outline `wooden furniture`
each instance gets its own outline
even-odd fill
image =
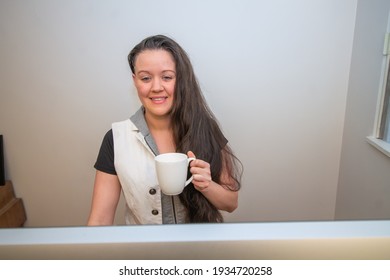
[[[0,186],[0,228],[4,228],[21,227],[23,226],[26,220],[26,215],[25,210],[22,199],[15,197],[13,186],[11,181],[6,181],[6,184],[4,186]]]

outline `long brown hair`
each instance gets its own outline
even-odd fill
[[[173,130],[173,134],[177,152],[186,153],[189,151],[193,151],[197,158],[204,160],[210,164],[211,174],[213,181],[232,191],[238,191],[241,187],[241,182],[242,166],[239,160],[235,157],[222,132],[215,117],[209,108],[205,100],[193,70],[192,65],[186,52],[172,39],[163,35],[156,35],[145,39],[135,46],[128,56],[128,59],[131,70],[134,74],[135,61],[139,53],[145,50],[163,49],[171,53],[176,65],[176,81],[173,106],[170,113]],[[180,199],[188,211],[189,222],[197,223],[208,222],[223,222],[223,217],[217,208],[213,205],[198,191],[194,187],[191,182],[180,195]],[[226,169],[229,176],[228,182],[221,182],[221,174],[224,167]]]

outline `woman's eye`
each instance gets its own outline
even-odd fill
[[[163,76],[163,80],[164,80],[168,81],[173,79],[173,77],[171,76]]]
[[[142,81],[146,82],[150,80],[150,77],[141,77],[141,81]]]

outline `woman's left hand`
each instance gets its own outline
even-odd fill
[[[199,159],[197,159],[190,162],[190,172],[192,173],[193,177],[193,178],[192,182],[196,190],[202,192],[206,191],[212,181],[211,174],[210,165],[209,163]],[[196,158],[195,154],[191,151],[187,152],[187,154],[189,158],[191,157]]]

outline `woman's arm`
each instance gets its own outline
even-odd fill
[[[238,192],[230,190],[213,181],[211,177],[210,164],[202,160],[198,159],[191,162],[190,165],[191,166],[190,170],[194,177],[192,182],[195,188],[205,196],[217,209],[222,210],[229,212],[233,212],[238,206]],[[231,188],[235,183],[226,172],[225,166],[222,171],[221,180],[223,182],[227,182]],[[187,155],[190,157],[195,157],[194,153],[190,151]]]
[[[96,172],[94,187],[91,210],[90,215],[88,221],[88,226],[108,225],[112,225],[114,220],[115,214],[121,191],[121,186],[118,177],[101,171]]]

